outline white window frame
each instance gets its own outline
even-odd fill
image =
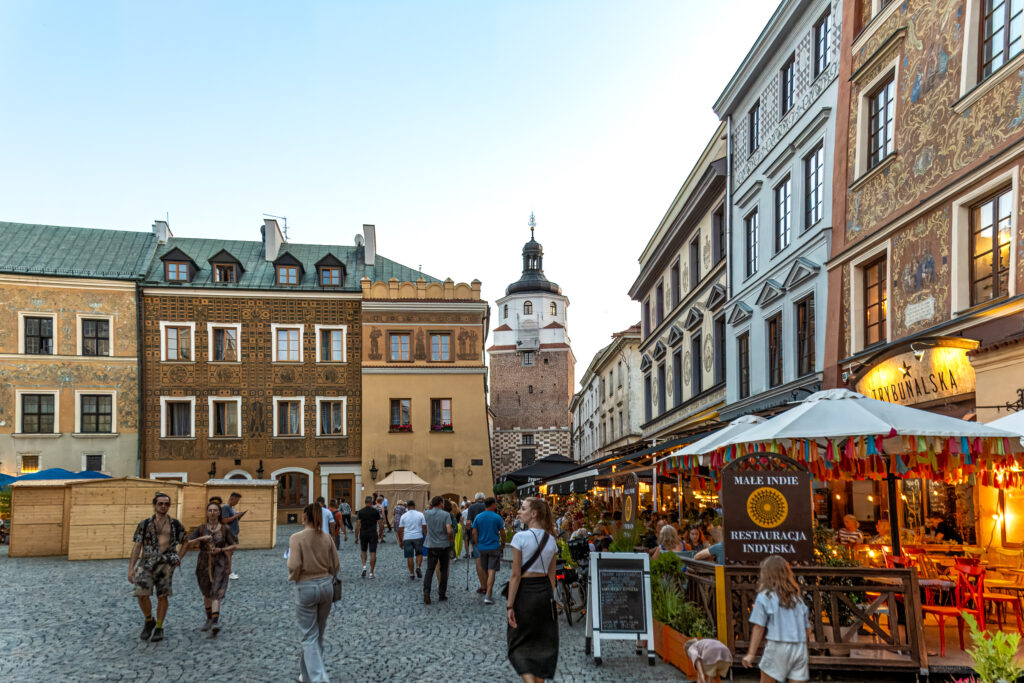
[[[900,60],[898,56],[884,67],[869,81],[858,85],[858,95],[857,104],[858,108],[855,156],[855,166],[856,172],[853,181],[855,183],[867,174],[883,167],[889,159],[898,153],[898,146],[896,142],[898,135],[898,117],[900,105],[899,98]],[[871,169],[868,169],[870,125],[870,117],[871,95],[879,84],[888,79],[891,74],[894,86],[893,104],[894,108],[893,129],[893,151]]]
[[[892,339],[892,325],[893,317],[891,284],[892,280],[892,258],[890,246],[890,242],[887,238],[882,243],[859,255],[850,262],[851,272],[850,305],[850,331],[851,355],[865,349],[862,323],[864,310],[864,298],[863,293],[864,279],[863,266],[874,260],[879,256],[884,254],[886,262],[886,300],[887,304],[886,317],[886,343]]]
[[[240,396],[208,396],[208,432],[209,438],[221,440],[222,439],[241,438],[242,434],[242,417],[241,413],[242,399]],[[236,435],[232,436],[228,435],[215,435],[214,432],[215,421],[214,416],[214,402],[234,403],[236,412]]]
[[[242,323],[218,322],[207,322],[208,354],[207,362],[217,364],[241,364],[241,353]],[[213,334],[215,328],[233,328],[236,333],[236,341],[237,361],[222,361],[214,360],[214,343]]]
[[[15,434],[26,434],[26,436],[46,436],[52,434],[58,435],[61,434],[60,423],[60,389],[15,389]],[[43,433],[26,433],[22,432],[22,396],[25,395],[52,395],[54,398],[54,431]]]
[[[1013,297],[1016,293],[1016,245],[1017,241],[1014,237],[1017,233],[1020,184],[1017,167],[1013,167],[987,181],[983,184],[972,188],[966,193],[953,201],[951,220],[952,225],[950,317],[954,318],[971,308],[971,286],[970,219],[971,207],[979,200],[990,194],[998,188],[1009,183],[1012,203],[1011,218],[1010,265],[1008,288],[1008,296]]]
[[[53,340],[52,345],[53,353],[48,355],[54,356],[59,355],[58,336],[58,321],[56,312],[24,311],[18,311],[18,354],[25,354],[25,324],[24,319],[28,317],[41,318],[48,317],[52,319]],[[45,354],[32,354],[34,356]]]
[[[183,484],[188,482],[188,472],[157,472],[155,473],[150,473],[149,478],[152,480],[161,480],[165,479],[170,480],[175,480],[179,479]]]
[[[347,363],[347,325],[315,325],[315,344],[316,348],[315,357],[315,362],[319,364],[330,364]],[[320,359],[320,335],[321,331],[335,331],[339,329],[342,333],[342,359],[339,361],[330,360],[326,361]],[[276,348],[276,334],[275,336],[275,350]]]
[[[311,503],[315,501],[315,496],[313,495],[314,487],[314,475],[312,471],[301,467],[294,467],[287,467],[276,470],[270,473],[270,479],[276,481],[279,475],[291,472],[299,473],[307,475],[308,479],[307,500]]]
[[[107,472],[107,460],[105,452],[96,452],[84,453],[81,454],[81,464],[80,471],[86,471],[88,456],[97,456],[101,457],[101,465],[100,472]]]
[[[17,471],[19,475],[24,474],[30,474],[23,471],[22,467],[23,465],[22,460],[24,456],[35,457],[37,460],[38,467],[36,471],[42,471],[44,468],[43,463],[42,454],[38,452],[19,452],[17,455]]]
[[[94,314],[76,313],[76,331],[77,335],[76,344],[76,356],[83,356],[83,346],[84,320],[104,320],[108,321],[108,355],[87,356],[90,358],[95,357],[114,357],[114,316],[110,315]]]
[[[195,343],[195,322],[177,321],[159,321],[160,337],[161,362],[182,363],[196,363],[197,350]],[[188,327],[190,331],[190,341],[192,352],[192,360],[168,360],[167,356],[166,339],[166,327]]]
[[[98,436],[113,436],[117,434],[117,411],[118,407],[116,390],[102,389],[91,390],[85,389],[80,390],[76,389],[74,392],[74,399],[75,403],[74,408],[75,417],[74,432],[77,435]],[[81,429],[81,397],[84,395],[110,395],[112,399],[111,433],[96,432],[98,433],[83,433]]]
[[[273,425],[273,437],[278,438],[287,438],[291,439],[305,437],[304,427],[305,428],[305,396],[278,396],[276,395],[272,397],[273,405],[272,413]],[[278,430],[278,403],[282,401],[296,401],[297,399],[300,404],[300,431],[298,435],[279,435]]]
[[[195,417],[195,405],[196,397],[193,395],[189,396],[160,396],[160,438],[165,439],[178,439],[195,438],[196,422]],[[167,435],[166,404],[169,402],[186,402],[190,402],[191,408],[190,435],[187,437]]]
[[[318,438],[334,438],[347,437],[347,411],[348,405],[347,400],[347,396],[315,396],[316,414],[316,431],[315,433]],[[342,425],[342,432],[340,435],[334,434],[321,434],[321,404],[326,401],[333,402],[340,400],[343,404]],[[275,422],[275,430],[276,428],[276,420]]]
[[[954,105],[957,112],[961,113],[971,106],[987,92],[1008,77],[1017,74],[1024,63],[1024,51],[1016,55],[983,80],[980,80],[979,72],[980,52],[982,48],[979,29],[984,5],[983,0],[965,0],[962,25],[968,29],[962,31],[964,39],[961,58],[960,95],[963,99]]]
[[[282,361],[278,359],[277,340],[277,334],[278,330],[295,329],[299,330],[299,358],[298,363],[304,363],[304,324],[275,324],[271,323],[271,340],[272,362],[279,363],[295,364],[297,361]]]
[[[247,471],[243,469],[235,469],[228,472],[224,475],[223,479],[231,479],[235,475],[241,475],[247,480],[254,480],[254,477]]]

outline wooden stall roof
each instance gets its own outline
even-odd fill
[[[277,486],[277,481],[273,479],[210,479],[204,484],[207,486],[218,487],[230,487],[234,486],[239,488],[248,487],[262,487]]]

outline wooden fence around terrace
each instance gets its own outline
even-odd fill
[[[793,569],[804,590],[804,599],[809,608],[813,635],[808,645],[811,668],[915,672],[927,674],[928,664],[920,606],[920,590],[916,571],[912,569],[802,567]],[[729,646],[737,663],[748,650],[751,628],[748,619],[757,591],[758,567],[735,565],[725,566],[685,559],[688,598],[704,610],[714,626],[720,640]]]

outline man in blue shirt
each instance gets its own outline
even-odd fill
[[[236,492],[232,492],[229,497],[228,503],[221,506],[222,523],[228,527],[237,539],[239,535],[239,520],[246,514],[247,510],[239,512],[236,508],[241,498],[241,494]],[[239,579],[238,575],[232,569],[233,551],[229,556],[229,579]]]
[[[496,573],[499,568],[503,549],[506,541],[503,520],[495,511],[496,499],[491,497],[484,500],[484,511],[476,515],[472,524],[472,537],[478,551],[477,564],[478,572],[482,577],[486,572],[486,584],[481,586],[485,593],[484,604],[493,604],[492,594]]]

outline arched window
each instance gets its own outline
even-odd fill
[[[524,314],[528,315],[532,314],[532,301],[526,301],[523,305],[523,310]]]
[[[309,504],[309,477],[305,474],[293,471],[281,473],[277,478],[278,482],[278,507],[303,507]]]
[[[552,316],[557,316],[557,303],[555,302],[551,302],[550,305],[550,312]]]
[[[508,304],[505,304],[503,308],[503,318],[506,319],[508,318]]]

